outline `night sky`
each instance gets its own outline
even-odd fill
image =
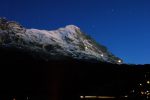
[[[104,45],[114,54],[119,57],[123,59],[125,63],[129,63],[140,64],[150,63],[150,38],[150,0],[0,0],[0,16],[5,17],[10,20],[14,20],[20,23],[24,26],[28,28],[34,28],[51,30],[71,24],[77,25],[79,27],[85,32],[95,39],[100,43]]]

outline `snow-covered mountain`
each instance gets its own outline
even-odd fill
[[[0,46],[8,48],[9,47],[14,47],[21,50],[29,50],[33,52],[37,52],[40,54],[41,53],[47,55],[42,57],[43,59],[48,60],[55,58],[59,59],[63,59],[60,57],[63,56],[69,57],[75,59],[89,60],[92,59],[97,61],[101,61],[113,63],[122,63],[123,61],[119,58],[110,53],[105,46],[99,44],[87,35],[82,32],[79,27],[73,25],[69,25],[63,28],[58,28],[60,29],[50,31],[46,30],[31,29],[27,29],[18,23],[13,21],[9,21],[3,18],[0,18]]]

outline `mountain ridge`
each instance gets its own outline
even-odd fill
[[[3,18],[0,18],[0,45],[6,47],[14,47],[18,49],[26,49],[30,50],[34,52],[44,53],[48,55],[50,55],[47,57],[41,57],[44,59],[49,61],[49,56],[59,56],[58,55],[62,56],[66,56],[70,57],[74,59],[88,60],[93,59],[97,61],[102,61],[111,63],[115,63],[119,64],[123,63],[123,60],[115,56],[110,52],[108,51],[106,47],[98,43],[90,37],[88,36],[83,32],[82,32],[80,28],[74,25],[67,25],[66,27],[55,30],[50,31],[48,30],[28,29],[24,28],[23,26],[18,23],[14,21],[9,21]],[[60,57],[56,58],[59,59],[59,58]]]

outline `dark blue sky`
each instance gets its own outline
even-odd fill
[[[90,35],[100,43],[108,47],[111,52],[116,55],[123,59],[127,63],[134,63],[139,64],[150,63],[150,38],[150,0],[0,0],[0,16],[3,17],[3,16],[11,20],[14,20],[19,22],[28,28],[49,29],[49,30],[58,28],[69,24],[73,24],[78,26],[85,32]]]

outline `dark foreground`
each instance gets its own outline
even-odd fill
[[[150,65],[120,65],[110,64],[98,62],[93,63],[85,61],[79,61],[70,59],[55,61],[48,61],[48,62],[41,60],[37,57],[27,53],[13,50],[9,51],[9,50],[0,49],[0,100],[81,100],[101,100],[103,99],[98,97],[116,97],[111,99],[118,99],[123,100],[132,99],[134,100],[139,99],[144,100],[149,97],[150,94],[147,93],[141,94],[142,91],[146,91],[150,90],[149,85],[145,85],[142,83],[147,82],[148,83],[149,78],[148,74],[150,71]],[[84,98],[89,96],[92,96],[96,98]],[[143,87],[139,87],[140,84],[144,85]]]

